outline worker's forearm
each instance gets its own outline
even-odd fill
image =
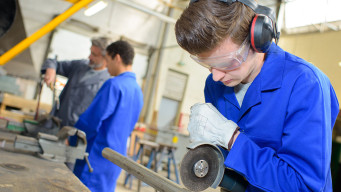
[[[233,145],[237,138],[240,132],[238,131],[238,127],[237,129],[233,135],[232,136],[229,142],[228,149],[228,150],[232,150],[230,149],[234,146]]]
[[[56,77],[56,70],[52,68],[47,68],[46,71],[45,75],[44,80],[48,86],[53,85],[54,82]]]
[[[233,138],[233,143],[234,143],[240,133],[240,131],[238,131]]]
[[[46,70],[50,68],[56,69],[57,67],[57,61],[53,59],[47,59],[42,66],[42,71],[44,74]]]

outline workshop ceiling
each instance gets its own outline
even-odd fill
[[[106,8],[91,16],[85,16],[83,8],[61,24],[57,29],[65,29],[85,36],[88,38],[95,36],[110,36],[113,40],[121,38],[131,41],[137,49],[146,52],[145,55],[149,54],[149,51],[160,46],[160,39],[167,34],[173,33],[174,23],[181,13],[189,4],[189,0],[95,0],[88,6],[90,7],[100,1],[106,2]],[[270,7],[276,12],[278,20],[277,23],[282,37],[286,35],[293,35],[303,33],[322,33],[328,31],[337,31],[341,29],[341,13],[338,9],[341,5],[341,0],[257,0],[259,4]],[[21,17],[16,17],[17,22],[15,26],[25,29],[21,30],[12,29],[20,32],[6,34],[7,36],[2,36],[0,47],[0,54],[4,53],[17,43],[36,32],[55,17],[70,8],[77,0],[15,0],[19,3]],[[45,35],[21,54],[14,58],[13,62],[22,63],[17,65],[12,64],[5,67],[9,70],[12,66],[14,72],[16,68],[27,68],[24,74],[14,74],[27,77],[34,76],[38,76],[41,64],[44,59],[44,52],[50,51],[46,49],[49,35]],[[165,34],[162,33],[166,23],[170,24]],[[170,43],[171,47],[177,47],[176,42]],[[31,71],[34,67],[35,73]]]
[[[68,20],[69,24],[76,25],[83,27],[83,33],[108,33],[119,36],[125,36],[139,42],[155,46],[158,41],[158,35],[163,21],[161,17],[149,13],[152,12],[162,15],[167,15],[167,11],[169,7],[179,10],[184,9],[188,4],[189,0],[102,0],[108,3],[106,8],[94,15],[89,17],[85,16],[82,9]],[[327,14],[331,12],[324,4],[332,6],[339,0],[258,0],[258,3],[269,7],[278,12],[284,13],[278,16],[280,21],[278,22],[284,33],[290,34],[302,32],[323,32],[327,30],[339,30],[340,26],[338,21],[329,22],[322,18],[327,18]],[[29,34],[31,30],[36,30],[38,23],[46,23],[52,19],[56,15],[60,14],[73,4],[69,3],[75,0],[19,0],[22,10],[24,18],[27,18],[36,21],[37,25],[26,26]],[[287,28],[285,22],[287,14],[292,16],[289,18],[297,18],[294,20],[307,20],[312,18],[307,18],[304,13],[310,10],[323,20],[317,23],[312,21],[308,26],[299,26],[300,29],[295,29]],[[288,4],[297,5],[301,6],[299,15],[291,9],[287,10],[286,8]],[[324,10],[313,10],[313,8],[308,7],[312,5],[324,6]],[[144,10],[135,8],[137,7],[145,9]],[[176,15],[169,15],[176,18]],[[95,0],[94,3],[100,1]],[[149,10],[149,12],[144,11]]]

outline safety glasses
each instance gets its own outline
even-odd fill
[[[198,63],[204,67],[208,68],[209,69],[213,68],[221,70],[232,70],[238,68],[244,61],[245,63],[249,51],[250,45],[248,41],[248,38],[246,38],[238,50],[235,51],[222,56],[208,57],[199,57],[194,55],[190,55],[191,58]]]

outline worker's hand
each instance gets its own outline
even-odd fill
[[[70,146],[69,140],[67,138],[66,140],[65,138],[64,143],[66,146]]]
[[[197,142],[199,141],[210,142],[225,148],[228,149],[228,145],[230,140],[238,126],[237,124],[232,121],[227,119],[210,103],[198,103],[191,107],[190,122],[189,120],[188,129],[190,136],[191,142]]]
[[[53,87],[54,82],[56,77],[56,70],[52,68],[47,68],[45,74],[44,80],[47,86],[49,87]]]

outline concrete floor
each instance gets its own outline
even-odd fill
[[[128,186],[129,186],[128,184],[126,188],[124,185],[124,181],[126,174],[126,173],[123,169],[122,171],[119,178],[117,182],[116,189],[115,191],[118,192],[137,192],[138,181],[136,178],[133,180],[132,189],[129,189]],[[141,184],[142,187],[141,188],[140,192],[155,192],[155,189],[145,184]],[[204,191],[205,192],[220,192],[220,189],[218,188],[216,189],[210,188]],[[167,173],[166,171],[162,171],[160,174],[165,176],[166,178]],[[171,175],[171,178],[175,178],[175,176],[173,175]]]

